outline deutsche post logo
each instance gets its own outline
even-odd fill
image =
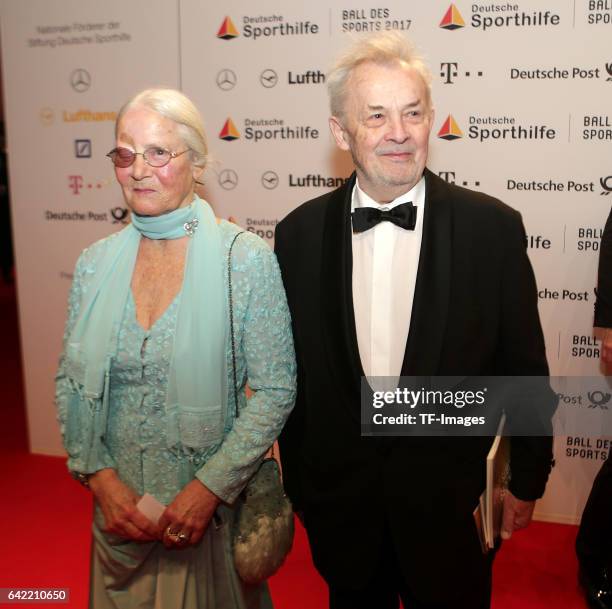
[[[609,176],[600,178],[600,184],[602,188],[600,195],[609,196],[612,191],[612,175]]]
[[[605,393],[601,391],[595,391],[587,393],[590,404],[589,408],[600,408],[605,410],[609,410],[607,404],[609,403],[612,396],[610,393]]]
[[[118,206],[110,209],[111,214],[113,218],[113,225],[118,223],[123,224],[127,224],[127,219],[128,212],[127,208]]]

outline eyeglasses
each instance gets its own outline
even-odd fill
[[[173,159],[189,151],[189,148],[181,152],[173,152],[161,147],[151,147],[144,150],[144,152],[138,153],[123,147],[117,147],[109,152],[106,156],[109,157],[115,166],[121,168],[125,168],[131,166],[135,161],[137,155],[142,155],[144,162],[150,166],[159,168],[165,166]]]

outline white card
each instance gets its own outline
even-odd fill
[[[146,492],[137,504],[137,508],[150,520],[155,524],[157,524],[166,506],[160,502],[154,497]]]

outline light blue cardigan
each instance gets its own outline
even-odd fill
[[[234,421],[234,392],[230,343],[226,349],[228,380],[228,413],[225,429],[203,431],[207,424],[185,414],[183,424],[186,446],[173,453],[160,440],[165,433],[163,408],[166,378],[163,366],[176,320],[176,300],[147,333],[139,327],[134,317],[133,299],[129,299],[122,325],[120,347],[128,350],[150,334],[149,349],[155,372],[148,384],[130,380],[129,370],[121,370],[121,352],[111,367],[109,413],[83,412],[72,404],[62,356],[56,380],[56,404],[70,470],[88,473],[107,467],[116,468],[121,478],[139,493],[150,492],[163,502],[170,501],[186,482],[178,472],[188,463],[191,473],[225,502],[233,502],[259,464],[263,455],[279,434],[294,404],[295,398],[296,369],[289,313],[276,258],[265,242],[248,231],[237,238],[232,254],[232,277],[234,322],[240,417]],[[114,240],[113,234],[84,250],[77,263],[70,298],[65,337],[69,335],[79,311],[79,307],[95,273],[97,262]],[[223,220],[219,226],[226,254],[239,228]],[[87,454],[91,434],[102,438],[95,455]],[[255,393],[247,402],[244,391],[246,381]],[[135,357],[129,358],[134,372]],[[225,270],[225,286],[227,294],[227,270]]]

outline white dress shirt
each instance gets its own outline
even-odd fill
[[[411,201],[418,208],[416,225],[413,231],[403,229],[388,221],[381,222],[373,228],[361,233],[352,233],[353,268],[352,273],[352,290],[358,348],[364,372],[367,377],[400,377],[410,324],[421,247],[425,198],[425,182],[423,177],[411,190],[385,205],[379,205],[360,188],[357,180],[352,193],[351,213],[356,207],[372,207],[382,209],[390,209],[402,203]]]

